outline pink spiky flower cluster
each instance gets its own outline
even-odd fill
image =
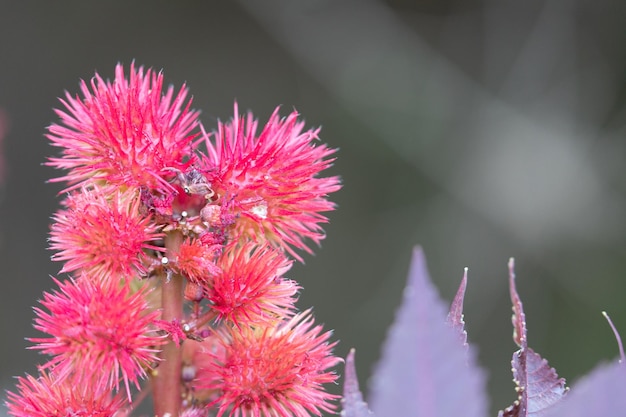
[[[332,354],[330,334],[314,323],[310,311],[298,313],[295,307],[299,285],[285,276],[295,260],[302,260],[297,250],[311,251],[308,241],[318,244],[324,236],[321,225],[327,221],[324,213],[335,208],[326,196],[340,188],[339,178],[318,176],[332,163],[335,150],[317,142],[319,129],[307,130],[295,111],[283,119],[276,110],[262,129],[252,115],[241,116],[235,103],[235,117],[208,134],[191,107],[187,89],[163,88],[163,74],[131,65],[129,74],[118,64],[113,82],[96,75],[90,83],[81,82],[81,96],[64,95],[59,123],[49,126],[48,137],[61,154],[47,163],[66,172],[52,181],[66,182],[64,205],[53,217],[50,239],[53,260],[63,262],[60,273],[70,275],[66,281],[54,279],[58,289],[45,294],[36,311],[35,328],[45,335],[30,339],[35,349],[51,357],[40,367],[40,376],[19,378],[16,393],[8,393],[8,412],[15,417],[63,415],[99,416],[128,415],[151,389],[156,416],[306,416],[336,409],[335,397],[324,388],[338,379],[332,368],[341,361]]]

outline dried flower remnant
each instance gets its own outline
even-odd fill
[[[211,378],[200,383],[206,389],[217,389],[221,395],[213,404],[219,406],[217,417],[227,414],[231,416],[251,417],[256,416],[307,417],[312,413],[320,416],[320,411],[333,412],[336,406],[330,402],[339,397],[325,391],[323,385],[336,382],[337,374],[328,370],[342,361],[331,354],[335,343],[328,343],[330,332],[322,333],[322,326],[314,326],[310,310],[299,314],[277,326],[262,328],[223,328],[221,337],[224,344],[225,354],[223,359],[217,357],[209,365]]]
[[[304,240],[309,239],[318,244],[325,237],[320,224],[328,221],[322,213],[333,210],[335,205],[327,199],[327,195],[338,190],[340,186],[339,177],[318,177],[319,173],[329,167],[334,159],[329,157],[336,151],[323,144],[315,144],[319,129],[303,131],[305,122],[298,120],[298,113],[294,111],[285,118],[280,117],[277,108],[261,131],[257,134],[258,122],[250,112],[244,117],[239,115],[236,103],[234,119],[227,123],[219,123],[217,131],[211,135],[204,135],[208,153],[203,163],[213,188],[218,196],[232,202],[234,213],[238,216],[234,226],[238,236],[255,241],[267,240],[287,250],[295,259],[302,260],[292,248],[302,249],[311,252]]]
[[[145,290],[140,290],[131,294],[129,286],[93,279],[87,276],[81,276],[79,280],[56,281],[60,290],[45,294],[41,304],[48,312],[36,307],[35,328],[52,336],[41,338],[32,338],[31,341],[37,343],[32,348],[54,356],[43,368],[52,368],[60,380],[70,380],[79,385],[99,375],[101,386],[107,389],[119,388],[120,378],[124,383],[130,399],[130,383],[138,387],[138,379],[146,376],[146,372],[157,360],[158,347],[165,341],[151,329],[151,324],[159,315],[158,311],[150,311],[145,300]]]
[[[198,113],[190,110],[190,101],[186,101],[188,91],[184,85],[175,96],[173,86],[163,92],[163,75],[131,64],[128,79],[120,63],[116,68],[114,82],[106,81],[96,74],[89,86],[85,81],[81,83],[82,98],[72,96],[68,93],[61,101],[65,109],[56,111],[61,120],[60,124],[50,125],[48,136],[53,146],[62,148],[62,156],[50,158],[48,165],[70,171],[65,175],[52,181],[67,181],[73,188],[86,181],[102,181],[119,187],[144,186],[155,189],[169,189],[168,181],[172,176],[170,169],[184,171],[193,163],[192,142],[195,136],[192,132],[198,124]]]
[[[84,417],[112,417],[122,409],[123,401],[121,397],[113,395],[107,390],[90,381],[77,385],[68,380],[62,381],[57,380],[49,373],[41,371],[38,379],[30,375],[18,379],[17,388],[20,393],[8,392],[6,405],[10,414],[16,417],[42,417],[61,416]]]
[[[161,247],[155,245],[155,241],[163,236],[151,222],[150,216],[142,216],[139,212],[140,201],[136,193],[130,191],[105,194],[99,189],[93,187],[89,189],[83,188],[70,194],[64,202],[66,208],[59,211],[53,217],[54,222],[51,228],[50,241],[50,249],[58,252],[52,256],[52,260],[65,262],[61,272],[84,271],[91,275],[108,279],[130,277],[146,272],[145,263],[149,262],[144,251],[148,249],[162,252]]]

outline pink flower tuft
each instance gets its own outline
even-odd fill
[[[165,342],[164,337],[157,337],[150,324],[160,315],[159,311],[150,311],[145,299],[146,291],[142,288],[133,294],[129,285],[121,285],[83,275],[80,279],[66,281],[62,283],[55,279],[60,289],[52,293],[45,293],[41,303],[50,313],[36,307],[35,328],[52,336],[48,338],[34,338],[29,340],[36,343],[31,349],[38,349],[46,354],[55,355],[43,368],[53,367],[55,373],[61,381],[70,380],[77,384],[94,377],[94,370],[100,375],[100,383],[104,389],[119,388],[119,380],[123,380],[130,399],[130,382],[138,387],[138,377],[146,377],[146,369],[150,369],[157,360],[158,346]]]
[[[155,327],[167,333],[168,335],[177,347],[180,347],[182,343],[186,338],[186,334],[183,329],[182,325],[180,321],[175,319],[171,321],[159,320],[154,320],[153,323]]]
[[[56,213],[53,218],[54,222],[51,229],[50,248],[59,252],[52,256],[52,260],[65,262],[61,273],[81,270],[99,277],[131,277],[138,273],[143,275],[146,271],[144,264],[147,259],[144,249],[163,251],[163,248],[150,244],[163,236],[151,222],[150,218],[139,213],[140,200],[138,194],[131,191],[114,193],[107,195],[97,188],[84,189],[69,195],[65,202],[66,208]]]
[[[105,81],[97,73],[89,85],[85,82],[81,83],[82,98],[73,97],[67,92],[65,99],[60,100],[65,109],[56,111],[61,120],[60,124],[51,125],[47,136],[54,146],[62,148],[62,156],[50,158],[48,164],[56,168],[69,170],[69,173],[52,181],[66,181],[74,188],[84,181],[104,181],[114,185],[168,189],[167,179],[172,177],[171,169],[183,171],[192,163],[191,143],[196,135],[191,133],[198,124],[197,112],[189,110],[190,102],[185,103],[188,92],[184,85],[176,96],[171,86],[163,93],[163,75],[131,64],[129,77],[125,77],[123,65],[117,64],[114,82]]]
[[[214,261],[222,247],[215,245],[210,246],[202,244],[199,239],[186,239],[180,245],[171,262],[170,268],[181,274],[194,283],[202,283],[208,281],[211,276],[220,272]]]
[[[84,417],[112,417],[122,408],[123,402],[119,395],[114,397],[109,391],[100,389],[89,382],[78,385],[73,384],[69,381],[59,381],[44,371],[38,379],[30,375],[18,379],[17,389],[19,393],[8,392],[6,404],[10,415],[17,417],[42,417],[61,416]]]
[[[309,417],[309,412],[320,416],[320,410],[331,412],[335,411],[335,406],[331,401],[340,397],[326,392],[322,385],[335,382],[337,378],[336,374],[328,370],[342,361],[332,355],[332,349],[335,343],[328,343],[330,332],[322,333],[321,326],[314,326],[310,311],[306,311],[277,326],[264,328],[222,328],[222,338],[226,350],[224,359],[217,356],[208,364],[212,371],[207,374],[210,378],[202,383],[205,389],[219,389],[220,397],[212,403],[219,406],[217,417],[225,415],[240,417],[258,417],[262,416],[283,417]]]
[[[251,243],[241,246],[232,246],[226,249],[218,264],[222,271],[213,277],[207,290],[206,297],[211,303],[211,307],[218,313],[218,317],[233,322],[238,326],[242,324],[246,325],[262,323],[268,325],[283,317],[291,316],[293,310],[297,292],[300,288],[294,281],[284,278],[283,274],[289,270],[292,264],[282,252],[268,245],[260,247]]]
[[[304,122],[298,120],[298,113],[294,111],[285,118],[280,118],[277,108],[261,131],[257,135],[257,121],[250,112],[246,118],[239,116],[235,103],[235,117],[228,123],[219,123],[217,132],[212,135],[204,135],[208,153],[203,162],[213,189],[219,197],[232,206],[234,212],[238,217],[235,223],[236,235],[255,240],[268,240],[286,249],[297,259],[301,260],[292,247],[312,252],[303,241],[307,238],[318,244],[325,237],[320,224],[328,221],[321,213],[334,209],[334,204],[325,197],[340,188],[339,178],[335,176],[322,178],[318,177],[319,173],[329,167],[334,159],[328,159],[336,150],[315,143],[319,129],[303,131]],[[215,144],[211,140],[211,136],[215,136]]]

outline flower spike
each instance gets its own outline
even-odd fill
[[[337,395],[327,393],[324,385],[338,380],[331,368],[342,360],[333,355],[330,334],[315,324],[309,311],[299,314],[295,306],[300,285],[284,276],[302,250],[311,253],[310,240],[318,245],[324,237],[325,212],[335,209],[327,195],[341,188],[338,176],[321,177],[319,173],[332,165],[335,150],[317,142],[318,129],[306,130],[296,111],[283,118],[275,111],[262,129],[252,115],[240,116],[235,103],[235,117],[208,135],[191,106],[187,88],[163,87],[163,74],[131,63],[130,68],[117,64],[112,81],[97,74],[89,81],[82,81],[77,96],[66,92],[56,113],[59,120],[49,127],[46,135],[59,152],[48,160],[46,165],[66,171],[51,182],[64,182],[67,195],[53,218],[49,240],[53,260],[63,262],[60,272],[71,276],[66,282],[53,278],[58,288],[45,294],[35,312],[34,328],[45,335],[30,339],[34,349],[48,356],[39,370],[39,376],[18,379],[17,393],[8,393],[7,408],[13,417],[127,417],[150,395],[155,416],[302,417],[335,411]],[[149,378],[149,390],[144,389],[143,378]]]

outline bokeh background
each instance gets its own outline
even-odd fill
[[[25,349],[34,334],[32,308],[61,266],[50,263],[46,240],[51,215],[58,206],[58,185],[44,183],[57,172],[40,164],[55,152],[43,137],[64,90],[77,92],[79,79],[89,79],[96,71],[109,79],[117,62],[163,69],[168,84],[188,84],[206,127],[231,117],[234,98],[264,121],[277,105],[298,109],[311,127],[322,125],[322,140],[340,149],[332,173],[342,175],[344,188],[333,197],[337,203],[322,247],[290,273],[303,287],[299,307],[314,306],[318,320],[334,330],[342,357],[354,346],[363,390],[401,296],[413,244],[424,246],[433,278],[444,299],[451,300],[466,265],[471,269],[465,312],[469,339],[479,350],[481,363],[489,374],[492,415],[515,399],[509,364],[513,350],[506,266],[509,257],[516,257],[519,289],[525,303],[531,345],[571,383],[602,361],[617,356],[616,340],[599,312],[606,309],[626,336],[626,82],[626,3],[620,0],[402,0],[177,2],[75,1],[0,1],[0,105],[8,121],[3,150],[0,250],[3,283],[0,289],[0,386],[11,389],[14,376],[34,371],[39,355]]]

